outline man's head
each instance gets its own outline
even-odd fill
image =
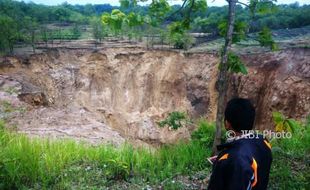
[[[255,110],[253,106],[249,100],[247,99],[239,98],[235,98],[230,100],[227,104],[225,111],[225,128],[228,130],[233,130],[237,132],[241,132],[243,130],[249,130],[253,129],[253,126],[255,118]]]

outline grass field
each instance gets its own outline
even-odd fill
[[[5,129],[5,122],[1,121],[0,128],[0,189],[118,189],[152,189],[156,188],[171,189],[194,189],[199,187],[188,185],[184,179],[195,180],[201,181],[209,175],[211,170],[211,165],[205,160],[210,154],[210,149],[213,139],[214,125],[202,120],[198,124],[198,131],[193,133],[193,139],[189,142],[180,142],[176,145],[164,146],[156,150],[151,150],[144,148],[134,148],[130,145],[126,144],[118,148],[109,145],[93,146],[68,140],[53,141],[40,139],[31,139],[23,135]],[[309,163],[310,131],[309,126],[300,126],[300,130],[290,139],[273,140],[273,161],[269,187],[271,189],[309,189]]]

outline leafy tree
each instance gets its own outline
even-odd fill
[[[73,28],[72,29],[73,39],[78,39],[81,35],[81,29],[78,24],[74,24]]]
[[[246,38],[246,34],[247,28],[248,28],[246,23],[241,21],[236,21],[234,24],[234,32],[232,38],[232,43],[236,43]],[[227,29],[228,29],[227,25],[228,23],[226,19],[225,21],[223,21],[218,25],[219,33],[221,36],[225,36],[227,33]]]
[[[137,5],[137,1],[135,0],[130,1],[132,0],[119,0],[121,7],[126,8],[128,8],[133,7]]]
[[[37,32],[38,27],[38,23],[32,18],[27,16],[27,17],[24,18],[24,31],[25,29],[24,37],[27,43],[30,43],[33,49],[33,52],[35,52],[35,44]]]
[[[106,33],[104,30],[104,28],[103,24],[100,19],[99,17],[93,17],[90,22],[91,22],[92,32],[93,36],[95,39],[96,40],[95,45],[97,46],[98,41],[101,42],[107,34]]]
[[[47,42],[48,43],[49,38],[49,34],[48,30],[46,26],[41,26],[40,29],[40,36],[41,38],[45,43],[46,48],[48,46]]]
[[[133,33],[136,37],[139,35],[140,30],[137,30],[138,28],[144,24],[144,20],[142,16],[140,14],[132,12],[130,12],[126,17],[126,22],[129,27],[129,29],[132,31],[128,32],[129,34]]]
[[[264,27],[259,33],[258,40],[261,46],[267,46],[271,48],[271,50],[277,50],[277,46],[273,39],[272,38],[272,34],[270,29],[266,27]]]
[[[70,11],[66,8],[63,7],[59,7],[54,10],[54,14],[56,18],[57,21],[66,22],[64,21],[69,21],[70,13]]]
[[[148,13],[149,19],[149,24],[155,27],[158,26],[159,23],[163,22],[167,15],[167,13],[172,9],[166,0],[153,0],[149,7]]]
[[[185,49],[189,48],[192,44],[194,40],[188,33],[185,26],[184,26],[182,22],[174,22],[168,26],[169,36],[169,37],[175,48],[180,49]]]
[[[13,51],[15,41],[16,42],[18,34],[17,28],[17,24],[16,23],[11,17],[3,15],[0,15],[0,37],[0,47],[2,51],[6,52],[8,47],[10,53],[14,52]]]
[[[236,22],[235,21],[236,15],[235,17],[236,11],[236,4],[241,2],[234,0],[228,0],[228,18],[226,34],[225,39],[225,43],[221,55],[220,70],[217,82],[218,86],[218,102],[216,120],[216,128],[215,137],[213,145],[213,153],[216,154],[217,152],[217,147],[221,142],[221,132],[224,116],[224,112],[226,95],[228,84],[228,77],[229,79],[228,72],[229,70],[234,71],[234,65],[239,65],[238,71],[246,73],[240,65],[240,60],[238,60],[234,54],[231,54],[231,46],[234,42],[239,40],[239,38],[234,38],[234,34]],[[250,8],[249,9],[252,16],[257,9],[262,13],[265,8],[265,4],[272,3],[273,0],[270,1],[266,0],[251,0],[249,5],[241,3]],[[244,27],[239,27],[242,28]]]
[[[124,21],[124,20],[126,17],[126,16],[123,12],[118,9],[114,9],[111,14],[107,13],[104,13],[101,18],[102,18],[102,23],[106,26],[110,27],[113,31],[116,37],[119,34],[122,28]]]

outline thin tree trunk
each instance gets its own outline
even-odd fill
[[[220,70],[217,83],[218,87],[218,105],[216,119],[216,128],[215,137],[212,150],[213,154],[217,154],[218,152],[217,147],[221,142],[221,132],[224,116],[224,111],[226,96],[226,94],[228,86],[228,74],[227,70],[228,66],[227,62],[228,58],[228,53],[232,43],[232,38],[234,27],[235,18],[235,14],[236,0],[229,0],[229,5],[228,24],[228,28],[226,36],[225,43],[221,57]]]

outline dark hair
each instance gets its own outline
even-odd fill
[[[254,119],[255,121],[255,110],[253,106],[250,101],[250,100],[242,98],[235,98],[230,100],[227,104],[225,111],[225,120],[227,120],[231,125],[234,130],[239,132],[242,130],[249,130],[253,129]]]

